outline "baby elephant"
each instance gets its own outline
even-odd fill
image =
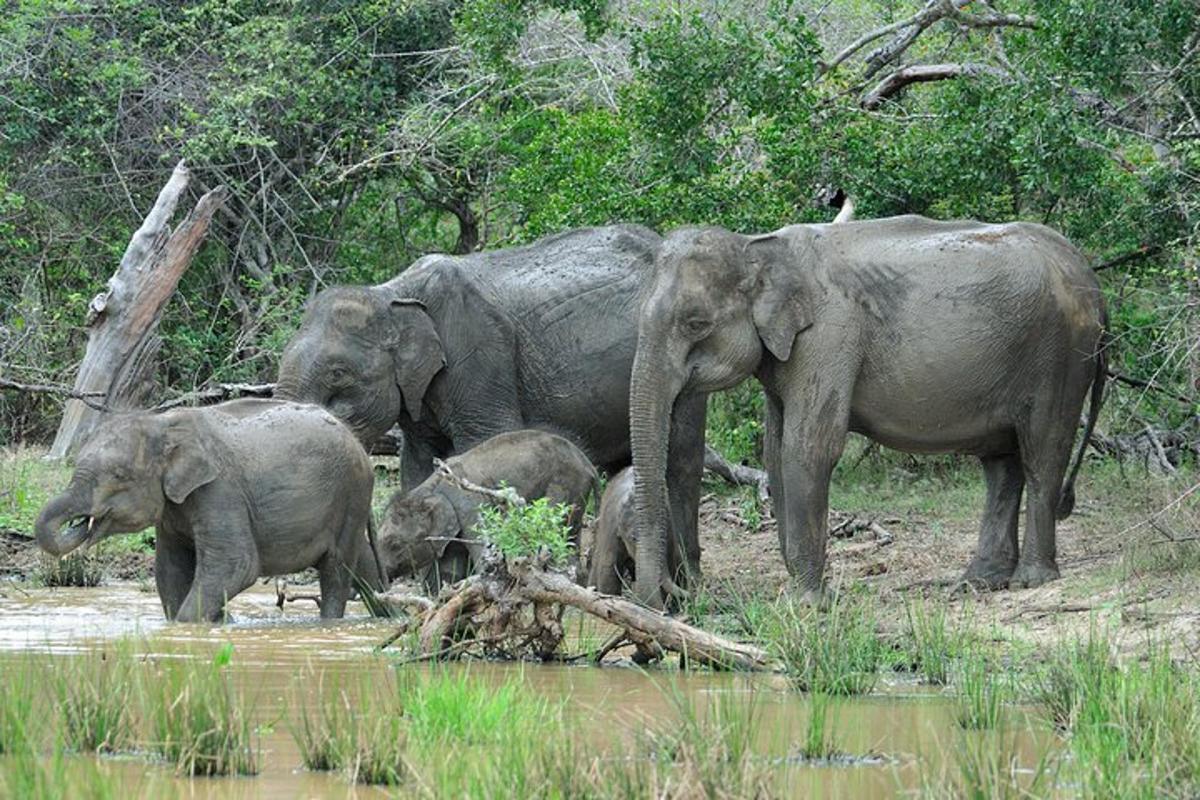
[[[442,585],[460,581],[472,572],[479,547],[473,529],[478,519],[480,506],[489,500],[485,495],[468,489],[441,474],[434,474],[407,494],[397,493],[391,498],[380,527],[379,544],[381,559],[387,579],[422,574],[428,591],[435,594]],[[597,473],[585,454],[563,437],[534,429],[502,433],[447,461],[447,465],[457,478],[493,490],[503,482],[528,501],[542,498],[573,506],[569,521],[576,546],[588,491],[599,497]]]
[[[369,528],[373,473],[365,451],[348,428],[320,407],[263,399],[241,399],[206,408],[120,414],[103,422],[80,450],[69,486],[43,508],[36,525],[38,545],[47,552],[59,556],[113,534],[155,527],[155,580],[166,618],[182,621],[221,621],[227,600],[252,585],[258,577],[285,574],[315,566],[320,570],[321,618],[341,618],[352,586],[352,572],[377,588],[381,574],[364,532]]]
[[[636,522],[634,500],[634,473],[632,467],[627,467],[610,480],[604,493],[593,530],[591,549],[589,555],[588,584],[606,594],[621,595],[624,583],[632,583],[636,558]]]

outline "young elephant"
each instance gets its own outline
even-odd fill
[[[111,535],[156,527],[155,580],[166,618],[181,621],[221,621],[227,600],[252,585],[257,577],[285,574],[316,566],[320,572],[321,618],[341,618],[352,586],[352,572],[378,586],[380,571],[364,533],[369,527],[373,474],[366,453],[349,429],[321,407],[263,399],[242,399],[206,408],[122,414],[105,421],[80,450],[69,486],[43,508],[36,525],[38,545],[49,554],[62,555]]]
[[[479,508],[488,498],[436,473],[406,494],[397,492],[390,501],[380,527],[379,542],[381,560],[387,579],[422,574],[428,591],[435,594],[442,585],[460,581],[472,572],[479,547],[473,529],[478,519]],[[577,545],[585,502],[590,490],[599,498],[597,472],[583,452],[561,436],[536,430],[523,430],[499,434],[446,462],[452,473],[464,481],[493,490],[504,483],[528,501],[543,498],[573,506],[569,520],[573,540]]]
[[[605,594],[620,595],[624,584],[633,581],[636,558],[636,517],[634,503],[634,475],[632,466],[623,470],[610,480],[602,498],[593,532],[591,548],[589,554],[588,584]]]

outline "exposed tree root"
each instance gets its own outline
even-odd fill
[[[613,625],[620,630],[601,651],[601,656],[627,641],[638,647],[637,661],[659,660],[668,652],[676,652],[693,663],[742,670],[760,671],[773,669],[771,656],[757,647],[725,639],[619,597],[606,595],[576,584],[568,575],[549,569],[544,558],[504,560],[490,548],[484,553],[484,570],[443,593],[436,605],[418,614],[403,631],[418,630],[415,658],[423,660],[453,657],[469,653],[486,657],[559,659],[564,633],[562,618],[565,607],[573,607]]]

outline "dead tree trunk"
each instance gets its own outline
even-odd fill
[[[178,202],[189,184],[189,171],[181,160],[139,229],[134,233],[117,269],[108,282],[105,290],[91,299],[86,320],[90,339],[73,388],[77,396],[100,397],[105,410],[136,408],[147,400],[160,340],[155,332],[163,310],[207,232],[214,212],[225,196],[225,187],[218,187],[202,196],[194,209],[173,232],[169,226]],[[58,459],[72,453],[96,424],[100,412],[75,398],[65,404],[63,416],[49,455]]]

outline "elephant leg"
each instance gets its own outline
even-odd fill
[[[989,591],[1006,587],[1017,565],[1018,553],[1018,522],[1025,479],[1020,457],[1016,454],[981,457],[986,487],[986,499],[975,556],[962,577],[962,583],[975,588]]]
[[[670,521],[673,533],[674,556],[672,562],[673,578],[684,588],[699,579],[701,573],[698,513],[704,462],[704,441],[707,394],[687,394],[677,398],[672,416],[667,469],[668,500],[670,507]]]
[[[259,575],[259,560],[248,522],[243,526],[224,528],[219,536],[196,533],[196,568],[193,583],[182,603],[176,619],[181,622],[222,622],[225,616],[225,605],[228,600],[251,586]]]
[[[788,405],[785,409],[783,429],[777,458],[781,463],[782,483],[786,488],[782,504],[787,528],[784,543],[784,558],[788,571],[798,583],[807,600],[818,602],[822,599],[827,533],[828,493],[832,472],[842,452],[848,430],[849,408],[849,391],[840,393],[835,390],[802,400],[798,406]],[[809,386],[819,386],[815,377]]]
[[[781,552],[786,552],[788,531],[786,488],[783,476],[780,455],[781,439],[783,427],[783,407],[779,399],[770,392],[765,392],[765,419],[763,449],[764,463],[767,469],[769,492],[780,544]]]
[[[617,542],[597,539],[593,544],[589,560],[588,583],[596,588],[600,592],[611,595],[620,595],[622,591],[622,584],[621,577],[618,571],[618,554],[619,546]]]
[[[166,619],[175,620],[192,585],[196,569],[196,556],[191,544],[183,538],[160,530],[156,533],[155,548],[155,582]]]
[[[407,493],[419,485],[433,473],[433,457],[441,455],[430,443],[405,431],[403,438],[403,445],[401,465],[401,491]]]
[[[352,578],[349,566],[339,554],[332,552],[325,555],[317,564],[320,589],[320,618],[325,619],[339,619],[344,616],[345,608],[351,592]]]
[[[1025,535],[1017,566],[1009,583],[1010,588],[1033,588],[1058,578],[1059,572],[1056,561],[1055,515],[1069,459],[1080,410],[1077,406],[1067,418],[1056,418],[1048,414],[1038,414],[1036,408],[1031,417],[1034,422],[1017,431],[1026,482],[1027,502]],[[1039,425],[1036,420],[1046,420],[1051,424]]]

